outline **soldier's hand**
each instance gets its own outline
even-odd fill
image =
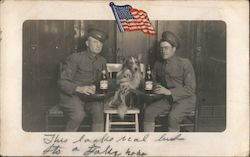
[[[171,95],[171,91],[170,90],[166,88],[161,85],[156,85],[155,90],[154,88],[154,93],[158,94]]]
[[[95,88],[92,86],[77,86],[76,91],[80,93],[81,93],[88,95],[96,93],[95,92]]]

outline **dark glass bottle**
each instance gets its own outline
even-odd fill
[[[101,94],[106,94],[108,91],[108,81],[106,68],[105,63],[102,67],[101,76],[100,83],[99,81],[100,87],[99,89]]]
[[[145,87],[144,85],[145,89],[145,93],[148,94],[152,94],[153,92],[153,82],[152,73],[151,66],[149,65],[147,65],[145,77]]]

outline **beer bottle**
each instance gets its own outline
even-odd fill
[[[108,84],[107,73],[105,64],[103,64],[102,67],[101,75],[100,84],[100,93],[102,94],[106,94],[108,91]]]
[[[152,73],[151,66],[149,65],[147,65],[145,79],[145,93],[148,94],[152,94],[153,92],[153,84]]]

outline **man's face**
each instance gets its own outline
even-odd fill
[[[171,45],[171,44],[166,41],[162,41],[160,44],[161,55],[163,59],[168,59],[175,55],[176,48]]]
[[[90,36],[90,38],[89,36],[86,42],[86,44],[90,51],[91,52],[94,54],[98,54],[102,51],[103,45],[104,44],[100,41]]]

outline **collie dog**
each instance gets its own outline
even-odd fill
[[[121,70],[117,73],[116,79],[116,83],[118,86],[118,88],[115,93],[113,97],[110,98],[108,102],[108,106],[113,108],[117,108],[118,114],[122,120],[124,117],[128,108],[132,106],[131,101],[133,93],[136,89],[138,89],[141,84],[143,78],[141,69],[140,64],[141,57],[139,54],[137,58],[132,56],[129,57],[125,60]],[[130,104],[128,104],[126,100],[130,100]]]

